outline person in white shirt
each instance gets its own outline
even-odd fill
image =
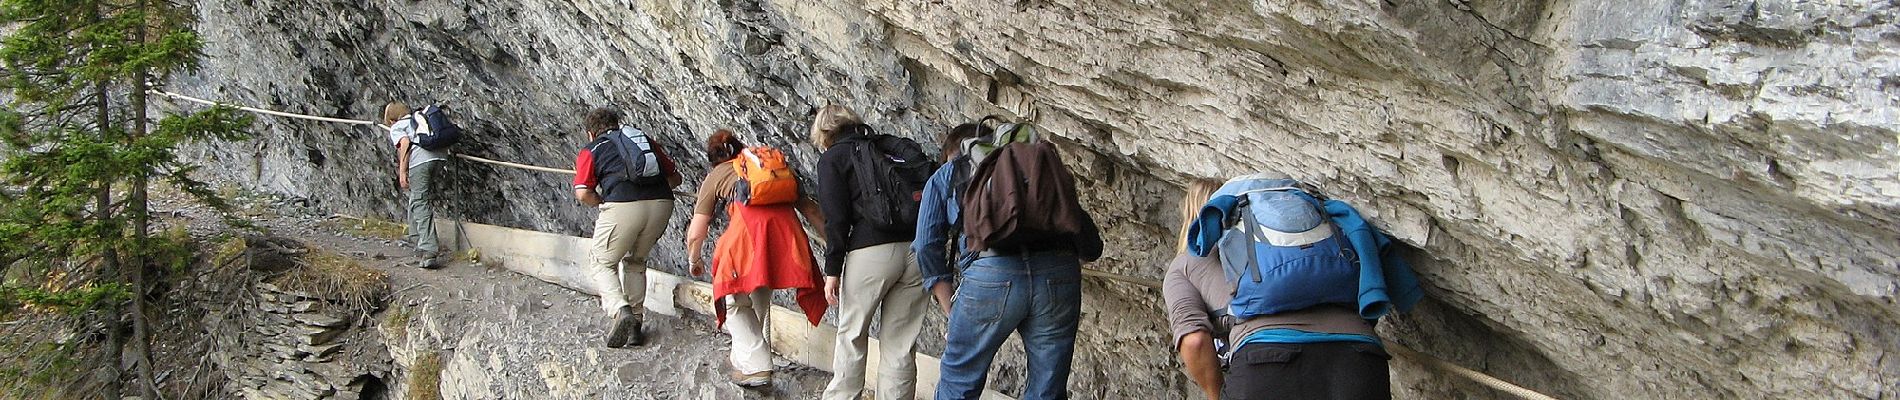
[[[406,193],[409,224],[407,238],[416,246],[416,266],[424,268],[437,268],[441,266],[442,253],[439,248],[433,222],[433,210],[434,194],[431,187],[432,177],[445,158],[442,154],[412,143],[419,123],[410,107],[401,102],[391,102],[384,108],[383,123],[389,126],[389,138],[397,149],[397,173],[400,188]]]

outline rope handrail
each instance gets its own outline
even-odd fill
[[[1452,373],[1493,389],[1520,397],[1527,400],[1557,400],[1555,398],[1470,369],[1453,364],[1416,351],[1396,342],[1383,341],[1385,347],[1400,356],[1423,365]],[[205,104],[229,106],[242,110],[264,114],[318,121],[386,127],[373,121],[335,118],[292,113],[228,104],[149,88],[148,93]],[[1082,274],[1160,290],[1163,283],[1154,279],[1141,278],[1092,269],[1084,268]],[[452,154],[458,157],[478,162],[515,168],[555,173],[576,174],[575,170],[570,170],[522,164],[461,154]],[[691,196],[691,194],[675,191],[675,195]]]
[[[1558,400],[1554,397],[1543,394],[1480,372],[1466,368],[1420,353],[1401,344],[1390,341],[1384,341],[1385,348],[1402,357],[1425,366],[1447,371],[1493,389],[1520,397],[1527,400]]]
[[[515,168],[546,172],[573,175],[577,172],[572,170],[553,168],[495,160],[469,155],[457,153],[451,153],[455,156],[473,161]]]
[[[387,126],[368,120],[362,120],[326,117],[292,113],[237,105],[199,98],[155,89],[148,89],[148,93],[176,99],[216,106],[228,106],[247,111],[290,118],[294,118],[325,122],[331,122],[358,125],[373,125],[387,129]],[[575,171],[571,170],[515,163],[490,159],[465,154],[451,153],[455,156],[473,161],[530,170],[573,175]]]
[[[379,125],[373,121],[327,117],[299,114],[223,103],[154,89],[148,89],[147,93],[164,96],[176,99],[218,106],[218,105],[233,107],[241,110],[284,117],[304,119],[317,121],[364,125]]]

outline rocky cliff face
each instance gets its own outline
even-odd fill
[[[1287,172],[1357,206],[1407,244],[1433,300],[1382,325],[1386,338],[1563,398],[1900,398],[1900,306],[1900,23],[1900,3],[1889,1],[1372,1],[1138,2],[1051,0],[931,2],[860,0],[294,2],[281,0],[199,0],[201,27],[211,44],[203,71],[169,80],[173,91],[309,113],[372,118],[389,99],[450,104],[475,135],[462,153],[564,167],[581,141],[577,115],[589,106],[617,106],[661,139],[693,178],[705,169],[694,145],[715,128],[732,128],[750,141],[788,148],[808,168],[817,151],[803,138],[807,111],[826,102],[848,104],[881,130],[932,142],[946,127],[990,113],[1034,119],[1054,131],[1113,249],[1091,268],[1155,279],[1170,255],[1181,183],[1271,168]],[[257,141],[205,147],[204,160],[231,182],[294,194],[340,212],[396,215],[392,151],[380,132],[321,123],[266,119]],[[1120,283],[1091,282],[1073,388],[1081,398],[1176,398],[1189,391],[1171,358],[1157,292]],[[446,176],[451,214],[484,222],[574,234],[586,233],[592,212],[571,202],[565,176],[457,162]],[[1394,388],[1409,398],[1484,397],[1495,394],[1399,360]],[[656,256],[677,266],[681,245],[669,238]],[[1005,372],[995,379],[1006,392],[1018,384]]]

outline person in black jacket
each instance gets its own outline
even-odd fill
[[[603,308],[613,318],[605,344],[611,348],[643,344],[644,338],[640,330],[645,288],[646,257],[665,231],[674,206],[672,189],[682,181],[672,161],[648,135],[630,126],[622,126],[620,113],[600,107],[585,115],[583,125],[590,142],[580,150],[576,162],[575,197],[586,206],[597,206],[600,210],[595,226],[589,264],[584,273],[591,277],[599,289]],[[627,165],[630,161],[643,166],[637,173]],[[633,146],[623,150],[623,144]]]
[[[838,308],[838,332],[833,362],[834,375],[822,397],[827,400],[858,399],[865,385],[864,371],[869,331],[874,316],[880,327],[880,364],[875,394],[879,400],[907,400],[915,397],[915,344],[923,323],[925,294],[921,286],[921,276],[910,248],[915,226],[879,226],[853,212],[871,199],[856,199],[852,185],[854,174],[867,173],[850,167],[867,129],[851,111],[835,104],[819,109],[812,126],[812,140],[824,151],[817,165],[818,202],[826,220],[824,226],[828,244],[823,262],[827,300]]]

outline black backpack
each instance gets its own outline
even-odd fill
[[[664,182],[661,165],[654,150],[655,145],[647,134],[640,130],[631,126],[622,126],[617,129],[604,132],[601,136],[606,139],[603,143],[613,143],[615,150],[615,158],[621,167],[618,171],[610,170],[603,171],[602,186],[603,190],[611,191],[613,187],[623,183],[630,183],[640,185],[648,185]]]
[[[416,122],[415,143],[425,149],[432,151],[440,151],[458,143],[462,135],[462,129],[448,118],[444,110],[439,105],[430,105],[415,113],[414,120]]]
[[[865,134],[860,138],[853,138],[849,144],[855,146],[854,153],[849,159],[852,178],[853,198],[857,214],[875,226],[885,230],[910,230],[915,226],[924,186],[936,167],[933,159],[924,153],[921,146],[913,140],[890,135],[871,133],[869,127],[861,124],[848,126],[842,129],[855,129]]]

